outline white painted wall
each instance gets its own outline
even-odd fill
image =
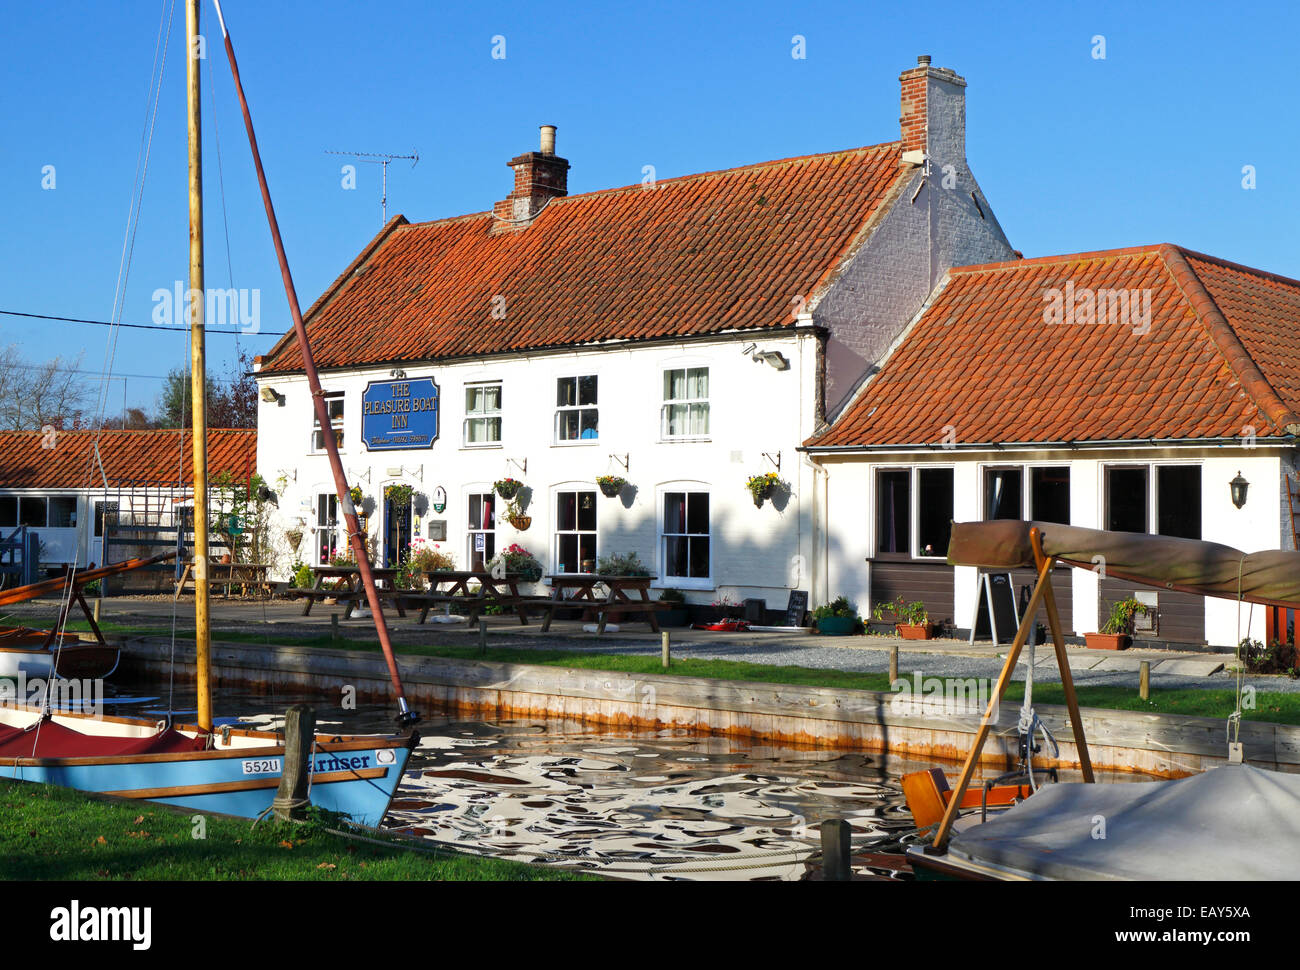
[[[350,485],[359,484],[366,496],[378,502],[386,485],[401,481],[414,487],[419,534],[426,535],[431,518],[447,521],[447,546],[461,568],[468,566],[467,494],[491,489],[491,482],[510,475],[533,490],[525,512],[534,519],[528,531],[518,532],[498,517],[497,550],[517,542],[537,556],[548,573],[554,569],[554,495],[566,486],[594,490],[596,475],[619,474],[635,487],[616,500],[597,494],[598,556],[636,551],[657,575],[662,573],[660,535],[662,491],[678,484],[710,492],[712,581],[687,592],[691,602],[712,602],[724,593],[734,600],[763,597],[771,608],[784,608],[789,588],[807,588],[811,580],[811,467],[794,449],[814,431],[817,339],[810,330],[756,339],[759,351],[780,351],[791,365],[782,372],[741,352],[749,340],[728,339],[502,357],[465,362],[406,366],[407,378],[434,378],[441,398],[440,436],[430,450],[368,452],[360,441],[362,392],[370,380],[391,380],[387,366],[323,374],[324,390],[345,392],[343,462]],[[310,550],[314,495],[334,491],[325,454],[310,454],[313,414],[304,376],[264,376],[257,379],[283,396],[283,403],[260,403],[257,468],[279,494],[280,526],[304,528],[303,551]],[[710,431],[707,441],[664,441],[659,433],[664,369],[706,365],[710,371]],[[597,374],[600,436],[596,443],[556,444],[553,434],[557,377]],[[502,443],[492,447],[466,447],[462,436],[466,383],[500,379],[503,387]],[[762,454],[781,455],[780,475],[792,488],[789,497],[756,509],[744,484],[748,476],[776,469]],[[437,485],[447,492],[448,508],[439,516],[427,504]],[[382,509],[377,506],[368,526],[372,537],[382,534]],[[611,455],[629,460],[626,471]]]

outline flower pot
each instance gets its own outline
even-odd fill
[[[532,517],[523,515],[510,516],[507,520],[512,527],[519,531],[526,531],[531,525]]]
[[[909,624],[899,623],[895,625],[896,633],[904,639],[913,640],[928,640],[933,638],[934,630],[934,624],[928,621],[922,624]]]
[[[625,483],[613,484],[615,483],[599,483],[599,488],[604,496],[610,498],[616,498],[621,492]]]
[[[839,636],[850,635],[854,632],[857,621],[856,617],[846,616],[831,616],[817,620],[817,628],[819,633],[825,635]]]
[[[586,559],[581,561],[580,568],[581,572],[586,573],[595,573],[596,563],[594,559]]]
[[[1126,634],[1086,633],[1085,638],[1087,649],[1114,650],[1123,650],[1129,648],[1132,642],[1131,636]]]
[[[508,501],[513,500],[517,495],[521,487],[517,482],[513,484],[498,486],[496,490],[498,495],[502,498]]]

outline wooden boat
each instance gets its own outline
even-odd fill
[[[386,624],[334,437],[327,436],[326,447],[348,533],[391,675],[399,710],[396,737],[307,735],[292,739],[272,733],[214,726],[211,692],[207,514],[194,516],[196,661],[198,706],[196,724],[178,725],[144,719],[79,715],[23,706],[0,709],[0,776],[256,818],[275,808],[301,810],[301,798],[288,796],[281,781],[306,777],[310,802],[368,825],[380,824],[418,738],[412,729],[419,717],[407,705]],[[329,420],[283,248],[229,34],[217,2],[217,12],[245,123],[317,416]],[[190,289],[204,293],[198,58],[187,57],[190,217]],[[191,300],[191,386],[195,509],[207,509],[207,479],[203,299]],[[186,0],[187,51],[195,51],[199,34],[199,0]],[[75,579],[54,581],[73,584],[71,599],[85,603]]]
[[[66,679],[100,679],[109,677],[118,668],[120,649],[107,643],[85,599],[85,587],[109,577],[174,558],[174,551],[146,559],[137,558],[16,587],[0,592],[0,608],[44,596],[56,595],[62,600],[58,617],[52,629],[42,630],[20,626],[0,628],[0,678],[48,678],[53,674]],[[90,627],[94,642],[83,642],[80,637],[62,632],[73,603],[80,606]]]
[[[948,563],[1000,570],[1033,566],[1037,573],[1034,590],[954,790],[940,772],[916,773],[904,781],[908,801],[919,826],[939,825],[932,843],[908,848],[907,858],[919,878],[986,880],[1125,879],[1291,879],[1300,867],[1300,776],[1246,765],[1240,743],[1228,741],[1225,764],[1195,776],[1173,780],[1096,785],[1049,574],[1057,563],[1088,569],[1103,555],[1108,575],[1143,585],[1284,608],[1300,609],[1300,552],[1270,551],[1247,554],[1217,543],[1086,529],[1048,523],[1004,521],[953,524]],[[1026,797],[1009,799],[1009,806],[985,821],[958,813],[980,803],[969,787],[1001,698],[1036,623],[1040,605],[1045,608],[1084,782],[1049,785]],[[1240,703],[1228,720],[1229,731],[1240,719]],[[1097,818],[1106,828],[1098,835]]]

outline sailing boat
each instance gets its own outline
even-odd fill
[[[247,817],[258,817],[269,811],[287,765],[285,740],[274,733],[226,726],[214,731],[211,696],[208,590],[208,547],[204,335],[204,284],[199,60],[194,56],[199,44],[199,0],[186,0],[190,255],[191,307],[191,360],[195,526],[194,552],[197,691],[197,724],[177,726],[145,719],[53,712],[46,705],[0,708],[0,776]],[[411,728],[419,719],[407,704],[354,507],[350,500],[336,441],[326,435],[326,445],[340,503],[397,697],[399,734],[393,737],[316,735],[306,754],[312,804],[376,827],[384,817],[418,737]],[[218,2],[217,14],[241,106],[273,238],[317,413],[328,427],[322,393],[287,264],[229,34]]]
[[[907,857],[918,877],[971,880],[1137,879],[1240,880],[1291,879],[1300,867],[1300,774],[1261,769],[1245,763],[1240,737],[1241,685],[1238,680],[1238,708],[1230,718],[1226,763],[1193,776],[1172,780],[1097,785],[1092,767],[1051,582],[1054,563],[1091,570],[1100,560],[1111,577],[1151,587],[1300,610],[1300,552],[1276,550],[1248,553],[1214,542],[1097,530],[1041,522],[999,521],[952,524],[948,563],[994,569],[1035,567],[1038,579],[992,696],[953,792],[937,769],[905,777],[904,789],[918,826],[939,825],[932,844],[908,847]],[[1050,785],[981,824],[974,817],[958,818],[959,809],[979,804],[966,796],[1001,697],[1034,626],[1040,604],[1046,608],[1083,782]],[[1102,835],[1096,834],[1097,819],[1106,821]]]

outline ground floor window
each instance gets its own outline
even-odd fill
[[[1070,524],[1070,466],[1035,466],[1030,468],[1030,519],[1039,521]]]
[[[1196,539],[1202,538],[1202,510],[1201,505],[1202,465],[1163,465],[1110,466],[1105,469],[1106,528],[1110,530],[1145,533],[1153,531],[1160,535]]]
[[[473,493],[468,496],[468,522],[467,555],[466,559],[471,570],[484,570],[496,554],[495,529],[495,513],[496,495],[492,492],[486,493]]]
[[[920,468],[917,472],[917,536],[918,556],[946,558],[947,554],[954,511],[954,473],[952,468]]]
[[[556,570],[560,573],[594,572],[597,553],[597,507],[595,491],[563,491],[556,494],[555,557]]]
[[[15,528],[18,523],[18,500],[16,496],[0,496],[0,528]]]
[[[19,520],[18,525],[41,528],[46,526],[47,514],[47,501],[45,497],[24,497],[19,498]]]
[[[877,553],[905,555],[910,554],[910,500],[911,470],[882,470],[877,473]]]
[[[1009,519],[1023,519],[1023,469],[987,468],[984,471],[984,520]]]
[[[316,512],[316,563],[324,564],[343,552],[345,544],[341,541],[339,523],[337,494],[332,493],[321,493],[317,495]]]
[[[707,491],[670,491],[663,494],[662,547],[663,573],[665,580],[709,579],[711,572],[710,543],[710,497]]]
[[[49,499],[48,518],[48,528],[71,528],[76,526],[77,501],[76,497],[60,496],[54,496]]]

